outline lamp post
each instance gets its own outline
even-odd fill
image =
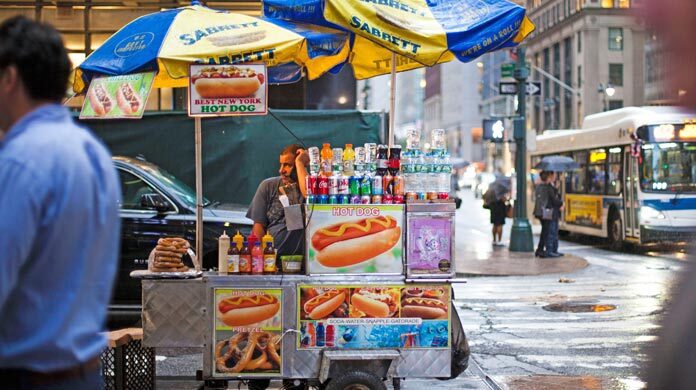
[[[606,86],[601,83],[600,82],[598,89],[598,93],[602,93],[604,107],[603,111],[608,111],[609,109],[608,98],[609,98],[613,97],[616,91],[614,87],[613,87],[611,83],[607,83]]]

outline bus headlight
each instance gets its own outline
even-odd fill
[[[661,212],[651,207],[647,206],[642,206],[640,210],[640,218],[643,222],[644,221],[652,219],[659,219],[657,220],[665,219],[665,215]]]

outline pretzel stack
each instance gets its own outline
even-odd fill
[[[150,271],[157,272],[185,272],[189,270],[187,266],[185,266],[182,260],[183,255],[186,254],[190,246],[190,245],[186,239],[175,237],[170,238],[162,238],[158,240],[158,243],[154,250],[154,258],[150,265]]]

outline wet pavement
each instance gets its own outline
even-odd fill
[[[503,276],[468,276],[467,283],[454,285],[455,303],[469,340],[473,358],[482,371],[473,366],[458,378],[449,381],[429,380],[403,380],[403,389],[490,389],[482,377],[484,372],[504,389],[526,390],[559,389],[612,389],[631,390],[644,388],[640,379],[641,369],[648,360],[647,349],[654,343],[670,288],[682,266],[684,255],[679,248],[629,248],[623,253],[607,251],[593,239],[573,237],[571,241],[561,240],[560,251],[586,261],[588,265],[550,273]],[[457,215],[457,255],[483,262],[496,251],[491,244],[488,211],[481,208],[481,202],[465,190],[463,204]],[[201,355],[196,349],[184,350],[157,350],[158,389],[191,389],[200,384],[192,380],[196,369],[202,366]],[[562,307],[580,306],[602,308],[612,304],[613,310],[567,311],[548,311],[543,308],[555,306]],[[504,229],[504,243],[509,240],[510,219]],[[526,268],[523,259],[518,259],[520,269]],[[238,387],[238,382],[229,382],[231,390]]]

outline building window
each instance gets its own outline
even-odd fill
[[[577,83],[576,87],[581,89],[582,85],[582,67],[583,66],[579,65],[577,67]]]
[[[623,64],[609,64],[609,83],[615,86],[623,86]]]
[[[623,28],[609,28],[609,40],[608,44],[609,50],[616,51],[623,51]]]
[[[582,34],[583,33],[579,32],[577,34],[577,51],[579,54],[582,50]]]
[[[609,103],[609,110],[613,110],[623,108],[624,106],[623,100],[610,100]]]

